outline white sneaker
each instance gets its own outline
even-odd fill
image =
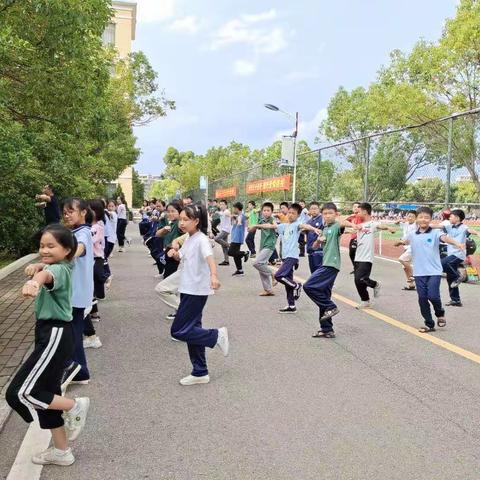
[[[34,455],[32,458],[32,463],[39,465],[48,465],[69,466],[74,463],[75,459],[72,453],[71,448],[68,448],[65,452],[61,453],[56,449],[52,446],[44,451]]]
[[[93,348],[97,349],[102,347],[102,343],[97,335],[92,335],[94,336],[89,336],[85,337],[83,341],[83,345],[84,349],[89,348]]]
[[[171,340],[175,342],[181,342],[181,340],[177,339],[172,336],[171,335]]]
[[[74,441],[79,435],[83,429],[85,425],[89,408],[90,403],[90,399],[87,397],[80,397],[75,399],[75,404],[74,411],[65,412],[65,424],[67,435],[69,441]]]
[[[218,330],[218,335],[217,344],[225,357],[228,356],[229,352],[229,344],[228,331],[226,327],[223,327]]]
[[[368,301],[361,301],[360,304],[359,304],[355,307],[357,310],[369,308],[371,307],[371,303]]]
[[[374,286],[374,298],[378,298],[380,296],[380,292],[381,286],[380,282],[377,281],[377,284],[375,288]]]
[[[198,377],[199,376],[188,375],[188,376],[181,379],[180,382],[181,385],[186,386],[198,384],[204,384],[209,383],[210,380],[209,375],[202,376]]]

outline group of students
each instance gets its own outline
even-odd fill
[[[22,288],[23,296],[35,298],[35,312],[36,320],[34,349],[11,381],[6,392],[6,401],[28,424],[37,418],[42,429],[50,429],[52,436],[53,446],[33,456],[32,463],[44,465],[49,464],[68,466],[75,461],[70,445],[78,436],[85,425],[90,403],[89,397],[67,398],[65,392],[68,384],[88,384],[91,377],[85,353],[86,348],[100,348],[102,344],[93,324],[100,320],[98,301],[106,298],[105,290],[109,288],[112,280],[108,259],[118,238],[120,247],[119,251],[123,250],[120,242],[126,226],[126,206],[123,198],[106,202],[102,199],[86,200],[79,198],[71,198],[64,201],[62,208],[63,224],[53,222],[47,225],[41,233],[39,244],[40,262],[26,266],[25,273],[29,279]]]
[[[338,307],[332,300],[332,290],[340,268],[340,237],[344,234],[350,234],[349,253],[353,266],[354,281],[360,300],[357,309],[369,308],[372,304],[369,289],[373,291],[373,298],[380,296],[381,285],[371,275],[375,254],[375,233],[379,230],[385,230],[395,233],[395,224],[402,227],[402,239],[395,244],[405,246],[399,259],[408,280],[403,290],[417,290],[421,315],[426,325],[418,330],[423,333],[435,331],[435,327],[445,327],[446,319],[440,295],[440,284],[442,276],[446,274],[450,297],[449,306],[462,306],[458,288],[464,279],[458,269],[468,254],[469,236],[479,233],[464,225],[465,213],[459,209],[449,212],[449,220],[438,224],[432,224],[433,212],[429,207],[420,207],[417,211],[408,213],[404,221],[386,222],[375,221],[372,217],[372,206],[367,203],[354,203],[352,215],[342,220],[335,204],[330,202],[320,207],[319,202],[312,202],[307,210],[304,203],[281,204],[279,213],[275,214],[273,204],[267,201],[263,204],[260,212],[256,212],[255,221],[249,223],[255,203],[251,201],[245,214],[241,203],[235,202],[231,214],[226,200],[209,202],[212,221],[212,232],[217,234],[214,239],[222,248],[225,257],[222,266],[229,265],[228,256],[232,256],[235,261],[236,269],[232,276],[243,276],[242,259],[245,263],[250,256],[256,258],[253,266],[258,270],[263,288],[262,297],[275,295],[273,289],[277,282],[284,284],[288,305],[278,311],[283,314],[297,313],[296,301],[300,298],[302,290],[318,306],[320,329],[312,336],[316,338],[335,338],[332,318],[339,313]],[[298,267],[303,245],[305,245],[311,276],[304,285],[294,280],[294,272]],[[276,254],[277,235],[280,241],[281,263],[276,271],[272,270],[272,256]],[[258,257],[253,247],[256,230],[261,230],[260,249]],[[249,224],[246,240],[250,252],[240,250]],[[218,232],[213,232],[215,217],[219,219]],[[430,303],[433,307],[437,322],[433,320]],[[446,253],[441,256],[442,245],[446,246]],[[232,239],[228,243],[229,232]]]
[[[258,211],[254,202],[250,202],[245,214],[241,202],[235,202],[231,213],[227,201],[209,202],[209,210],[202,204],[187,198],[183,201],[164,202],[156,200],[144,205],[140,231],[162,279],[155,288],[163,302],[173,309],[168,316],[171,321],[171,339],[187,343],[192,372],[180,380],[181,386],[204,384],[210,382],[205,349],[218,347],[225,357],[230,353],[227,327],[208,329],[202,327],[202,314],[209,296],[220,287],[213,251],[215,242],[222,247],[224,258],[220,265],[227,266],[231,256],[235,263],[234,277],[244,276],[243,264],[252,256],[262,284],[261,297],[273,296],[276,283],[284,284],[288,305],[278,311],[283,314],[295,314],[302,291],[318,306],[320,328],[313,336],[317,338],[334,338],[333,318],[340,311],[332,299],[332,290],[341,266],[340,239],[345,232],[351,234],[350,252],[354,267],[354,280],[360,298],[359,309],[371,306],[369,288],[377,298],[381,284],[370,277],[374,260],[375,232],[382,229],[394,232],[393,224],[372,221],[372,206],[367,203],[355,204],[353,215],[342,219],[335,203],[311,203],[308,208],[298,203],[282,203],[280,213],[275,213],[273,204],[266,201]],[[117,235],[121,252],[127,221],[125,201],[120,198],[118,203],[74,198],[63,203],[63,224],[49,224],[42,232],[39,249],[41,263],[29,265],[25,272],[30,278],[23,287],[23,295],[35,298],[35,349],[12,380],[6,392],[7,403],[28,423],[38,416],[41,428],[52,430],[53,446],[33,457],[32,462],[39,464],[71,465],[75,460],[69,443],[77,438],[85,424],[90,402],[87,396],[70,400],[62,394],[69,383],[88,384],[90,377],[85,352],[85,348],[102,346],[92,322],[99,320],[98,301],[105,298],[105,290],[112,278],[108,263]],[[445,313],[440,297],[441,273],[446,272],[452,298],[450,305],[461,306],[457,288],[461,281],[456,269],[465,256],[466,237],[478,233],[463,224],[463,210],[452,210],[448,224],[432,225],[433,210],[422,206],[402,223],[404,252],[400,259],[407,275],[407,290],[416,289],[421,313],[426,324],[419,332],[431,332],[446,325]],[[303,285],[294,279],[304,244],[311,275]],[[439,245],[447,243],[447,255],[441,261]],[[257,230],[261,231],[258,255],[255,248],[255,237]],[[241,247],[246,239],[249,250],[244,252]],[[272,269],[278,258],[282,259],[278,269]],[[430,303],[438,323],[433,320]]]

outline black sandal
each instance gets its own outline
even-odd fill
[[[435,332],[437,330],[433,327],[423,327],[419,329],[418,332],[423,333]]]
[[[441,317],[437,318],[437,323],[438,327],[443,328],[445,327],[447,322],[445,317]]]
[[[416,287],[412,285],[413,286],[409,286],[407,285],[403,287],[403,290],[409,291],[413,291],[416,290]]]
[[[311,338],[335,338],[335,333],[333,332],[322,332],[321,330],[311,336],[313,337]]]

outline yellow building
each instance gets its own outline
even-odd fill
[[[121,1],[112,1],[112,7],[114,11],[114,15],[111,21],[107,26],[102,37],[103,41],[105,45],[112,45],[116,47],[120,57],[126,57],[132,50],[132,41],[135,40],[137,4],[133,2]],[[114,183],[121,186],[123,192],[124,192],[128,207],[132,207],[133,186],[133,167],[127,167]]]

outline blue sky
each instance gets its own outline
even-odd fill
[[[162,159],[169,146],[202,154],[211,146],[226,145],[233,139],[256,148],[268,145],[282,133],[293,130],[286,116],[266,110],[263,103],[273,103],[288,111],[299,111],[301,120],[299,136],[313,144],[317,129],[330,100],[340,85],[350,89],[360,85],[366,86],[373,81],[380,66],[388,62],[388,55],[393,49],[409,50],[420,37],[433,41],[440,36],[445,19],[455,14],[456,0],[300,0],[293,1],[274,0],[138,0],[138,21],[134,49],[144,51],[159,75],[159,84],[177,104],[177,110],[147,126],[135,130],[142,153],[136,167],[140,173],[161,173],[164,167]]]

